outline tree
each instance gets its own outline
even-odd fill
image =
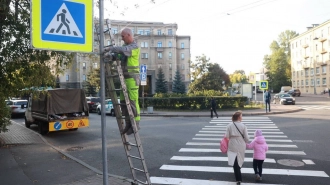
[[[172,92],[174,93],[178,93],[182,94],[186,93],[186,90],[184,82],[182,80],[181,75],[179,70],[177,70],[175,74],[175,76],[173,81]]]
[[[72,54],[63,52],[59,52],[42,50],[35,50],[30,48],[31,43],[30,38],[30,1],[24,0],[16,0],[12,1],[8,0],[0,0],[0,79],[1,83],[0,88],[0,101],[2,102],[9,97],[15,97],[24,89],[28,87],[53,86],[55,85],[55,77],[50,72],[50,67],[55,68],[54,72],[58,72],[62,64],[69,63],[72,61]],[[1,115],[0,120],[0,132],[6,130],[6,126],[10,123],[9,120],[8,114],[1,114],[9,109],[1,103],[0,108]]]
[[[191,75],[193,79],[192,83],[189,86],[188,94],[189,93],[191,93],[195,91],[210,90],[223,90],[223,85],[228,85],[230,84],[230,80],[228,75],[220,65],[215,63],[211,63],[209,58],[208,58],[204,55],[200,56],[197,56],[195,62],[191,64],[192,71],[193,71]]]
[[[281,87],[282,86],[291,85],[291,63],[290,58],[291,52],[290,48],[289,41],[298,35],[295,31],[287,30],[279,34],[278,41],[274,41],[270,44],[270,48],[271,54],[264,57],[264,65],[267,70],[266,75],[267,75],[270,86],[275,92],[279,92]]]
[[[244,70],[235,70],[234,73],[229,75],[230,76],[230,80],[232,84],[237,83],[247,83],[248,81],[248,79],[246,75],[245,74]]]
[[[156,86],[155,91],[157,93],[166,93],[168,92],[167,81],[165,80],[165,76],[161,67],[160,67],[158,71],[156,82]]]

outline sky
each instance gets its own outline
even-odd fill
[[[293,30],[300,34],[307,31],[307,27],[313,24],[320,24],[328,20],[330,15],[330,0],[202,0],[153,0],[155,3],[150,0],[104,0],[105,4],[105,17],[116,20],[135,21],[148,21],[168,23],[178,23],[177,35],[191,35],[191,60],[195,62],[195,57],[203,54],[210,58],[210,62],[217,63],[229,74],[233,73],[236,70],[244,70],[246,74],[253,72],[259,72],[262,67],[263,59],[264,55],[270,54],[269,46],[273,40],[277,40],[280,33],[286,30]]]

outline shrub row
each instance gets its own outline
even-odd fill
[[[210,103],[211,97],[201,96],[197,96],[199,97],[167,97],[163,98],[149,97],[145,97],[144,100],[144,107],[148,107],[152,106],[156,109],[160,109],[183,110],[209,110],[210,108]],[[244,107],[245,104],[247,100],[247,97],[243,97],[239,96],[235,97],[225,97],[223,96],[219,97],[215,96],[214,98],[217,104],[217,108],[219,109],[230,108],[239,108]],[[139,101],[140,106],[141,108],[143,104],[143,100],[140,96]]]

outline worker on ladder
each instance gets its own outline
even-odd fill
[[[121,36],[123,41],[124,41],[124,45],[120,47],[111,46],[104,49],[105,57],[109,56],[113,53],[120,54],[121,65],[123,70],[126,85],[131,107],[136,121],[137,129],[139,129],[140,113],[140,109],[138,100],[139,96],[138,94],[139,92],[140,79],[139,68],[139,62],[140,50],[137,44],[134,40],[132,30],[128,28],[124,28],[121,32]],[[124,129],[122,130],[122,134],[126,134],[129,135],[133,133],[133,129],[132,124],[130,120],[129,115],[125,101],[125,99],[122,92],[120,94],[120,98],[122,115],[124,115],[126,124]]]

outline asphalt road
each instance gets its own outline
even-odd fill
[[[330,175],[330,150],[327,142],[330,141],[330,125],[328,113],[330,109],[330,101],[325,98],[304,98],[304,97],[297,97],[301,99],[296,106],[303,106],[307,110],[291,114],[281,114],[267,117],[257,116],[257,117],[243,117],[248,124],[249,119],[257,124],[266,124],[266,125],[249,125],[251,132],[257,127],[262,129],[270,146],[270,152],[268,152],[267,158],[274,162],[265,162],[263,182],[267,184],[292,184],[293,185],[329,184],[330,180],[328,176]],[[223,119],[211,121],[211,118],[165,118],[165,117],[142,117],[140,134],[147,165],[153,181],[155,182],[164,180],[164,177],[169,178],[165,181],[187,181],[187,179],[199,180],[197,184],[220,183],[216,181],[234,181],[234,176],[232,172],[225,172],[232,169],[226,162],[226,155],[219,153],[219,141],[222,134],[220,131],[210,127]],[[48,140],[48,142],[102,171],[101,127],[99,114],[90,114],[90,127],[72,131],[56,132],[50,133],[44,137]],[[132,178],[114,117],[107,116],[107,153],[108,153],[108,169],[109,173]],[[247,161],[243,165],[243,182],[255,183],[254,175],[250,173],[252,169],[252,163]],[[219,134],[219,136],[198,136],[196,134]],[[196,138],[212,138],[216,140],[196,140]],[[246,159],[251,158],[253,153],[246,153]],[[316,164],[307,164],[303,160],[310,160]],[[20,118],[14,120],[23,124],[23,119]],[[251,120],[265,119],[266,123]],[[279,140],[289,140],[290,142],[281,142]],[[187,184],[192,184],[192,180],[188,180]],[[289,159],[281,164],[281,160]],[[215,159],[210,157],[224,157]],[[201,152],[198,149],[207,149]],[[209,131],[221,133],[208,133]],[[279,130],[267,130],[267,129],[279,129]],[[265,128],[270,126],[275,128]],[[295,167],[293,165],[303,165]],[[275,125],[267,125],[267,124],[275,124]],[[270,119],[273,123],[269,122]],[[290,162],[294,163],[289,165]]]

